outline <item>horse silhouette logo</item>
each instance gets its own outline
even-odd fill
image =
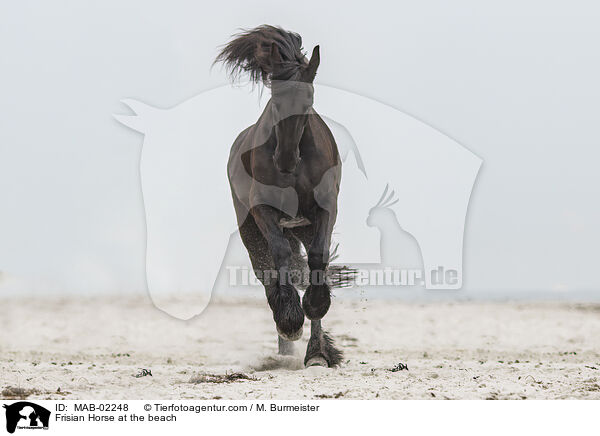
[[[470,196],[482,162],[480,158],[454,140],[411,116],[378,101],[325,85],[315,84],[315,108],[329,126],[337,142],[342,162],[342,172],[338,216],[332,239],[339,246],[336,262],[347,265],[373,265],[422,269],[422,286],[428,289],[458,289],[462,287],[462,257],[464,228]],[[154,304],[160,309],[180,319],[188,319],[202,312],[208,303],[218,278],[229,264],[251,268],[239,236],[227,178],[229,148],[239,132],[255,122],[268,98],[263,92],[258,99],[241,88],[228,85],[199,94],[170,109],[160,109],[133,99],[121,100],[135,115],[113,115],[122,124],[145,135],[140,166],[147,229],[146,270],[148,289]],[[434,280],[435,273],[440,270],[453,272],[453,281]],[[180,304],[182,295],[188,295],[185,306]]]
[[[6,428],[9,433],[14,433],[16,429],[48,429],[51,412],[45,408],[34,403],[25,401],[21,401],[8,405],[4,405],[6,417]]]

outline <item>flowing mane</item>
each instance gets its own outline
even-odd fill
[[[293,80],[298,78],[300,74],[307,66],[308,62],[302,47],[302,37],[296,33],[287,31],[279,27],[263,25],[250,30],[245,30],[233,36],[232,40],[223,46],[214,63],[222,62],[225,66],[231,79],[236,82],[241,76],[248,74],[252,83],[262,83],[266,86],[270,85],[271,80]],[[277,47],[282,61],[278,65],[276,78],[273,75],[273,62],[271,58],[273,44]]]

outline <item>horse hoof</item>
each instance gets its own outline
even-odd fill
[[[306,368],[315,366],[326,367],[328,367],[329,366],[326,360],[326,359],[321,356],[315,356],[307,361],[305,365]]]
[[[288,341],[294,341],[298,340],[302,337],[303,333],[303,327],[302,327],[298,330],[289,334],[287,334],[283,332],[277,326],[277,331],[279,336],[284,339]]]
[[[323,318],[330,308],[331,303],[330,288],[326,285],[316,286],[310,285],[305,292],[302,301],[302,308],[306,317],[310,320],[318,320]]]
[[[303,326],[305,320],[304,313],[301,306],[301,301],[295,288],[290,285],[282,285],[279,290],[269,302],[273,312],[273,316],[279,335],[284,339],[291,341],[297,340],[302,336]]]

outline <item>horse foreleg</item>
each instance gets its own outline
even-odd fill
[[[329,309],[331,304],[331,294],[329,285],[326,282],[326,271],[329,260],[329,255],[332,227],[335,217],[332,218],[330,213],[327,210],[321,209],[317,212],[315,223],[313,236],[307,251],[308,263],[310,270],[310,284],[306,290],[302,300],[302,306],[307,318],[311,320],[319,320],[325,316]]]
[[[265,205],[260,205],[252,208],[251,213],[260,231],[267,242],[275,269],[277,283],[268,284],[263,276],[263,282],[267,291],[267,300],[273,312],[273,316],[279,335],[286,340],[293,341],[301,338],[304,321],[304,315],[298,294],[292,283],[290,267],[292,262],[292,251],[290,243],[283,233],[283,229],[279,225],[279,213],[272,207]]]

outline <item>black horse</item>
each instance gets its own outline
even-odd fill
[[[237,35],[222,49],[215,62],[223,62],[234,79],[246,72],[254,83],[262,83],[271,89],[271,97],[258,121],[239,134],[232,147],[228,164],[228,174],[241,237],[247,249],[256,275],[264,286],[279,336],[279,354],[293,354],[293,342],[301,337],[305,316],[311,320],[311,335],[304,361],[305,365],[337,366],[343,354],[333,346],[333,340],[321,329],[321,320],[329,310],[331,302],[331,275],[328,267],[332,232],[337,213],[337,200],[341,177],[341,162],[334,138],[326,124],[313,108],[313,83],[320,61],[319,46],[315,47],[309,61],[303,53],[301,36],[277,27],[264,25]],[[295,285],[300,286],[308,274],[307,287],[301,302]]]

